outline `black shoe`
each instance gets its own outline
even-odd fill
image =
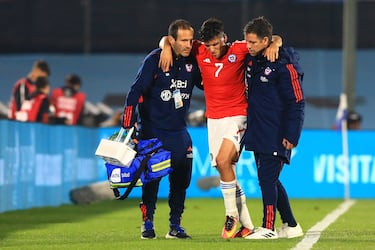
[[[141,229],[141,239],[156,239],[156,235],[154,230],[153,223],[151,220],[145,220],[147,221],[143,221]]]
[[[191,237],[187,234],[186,233],[184,229],[178,225],[171,225],[170,227],[170,231],[167,233],[165,237],[168,239],[191,239]]]

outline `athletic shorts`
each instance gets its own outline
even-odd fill
[[[210,151],[211,165],[216,167],[216,160],[215,160],[221,146],[223,139],[228,139],[232,141],[236,148],[238,153],[240,149],[240,143],[245,131],[246,127],[246,116],[234,116],[228,117],[218,119],[214,119],[208,118],[207,123],[208,133],[209,153]]]

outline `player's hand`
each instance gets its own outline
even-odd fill
[[[275,43],[271,43],[269,47],[266,48],[263,54],[270,62],[274,62],[278,59],[279,55],[279,45],[278,47]]]
[[[284,138],[282,142],[282,143],[285,149],[286,148],[287,150],[291,150],[294,146],[293,144],[288,141],[288,140]]]
[[[173,60],[172,51],[171,49],[166,49],[166,48],[161,51],[158,67],[159,66],[163,71],[164,72],[168,72],[170,68],[173,64]]]

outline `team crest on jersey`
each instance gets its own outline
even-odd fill
[[[266,75],[268,75],[272,72],[272,68],[271,70],[268,66],[264,71],[265,76]]]
[[[186,69],[187,72],[191,72],[193,67],[193,65],[191,64],[187,64],[185,65]]]
[[[232,63],[236,62],[237,58],[236,55],[232,54],[231,53],[228,57],[228,61]]]
[[[247,65],[247,72],[250,72],[251,70],[251,66],[252,68],[253,62],[251,61],[249,61]],[[247,75],[250,77],[250,74]]]

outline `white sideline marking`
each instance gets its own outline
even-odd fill
[[[322,231],[323,231],[331,224],[334,222],[343,214],[353,205],[355,204],[355,200],[347,200],[342,203],[334,210],[329,214],[321,221],[316,224],[307,231],[304,238],[291,250],[307,250],[311,249],[314,244],[319,240]]]

